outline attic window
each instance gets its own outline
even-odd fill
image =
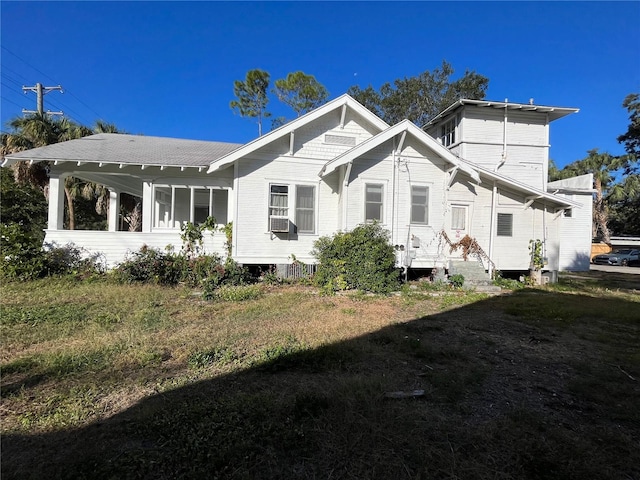
[[[444,123],[441,127],[440,138],[442,144],[447,147],[453,145],[456,141],[456,137],[457,117],[454,117]]]
[[[356,137],[327,134],[325,136],[324,143],[329,144],[335,145],[354,146],[356,145]]]

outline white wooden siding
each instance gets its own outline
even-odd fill
[[[337,214],[339,197],[334,180],[332,184],[320,181],[318,173],[324,162],[320,160],[302,159],[285,155],[274,158],[256,157],[239,160],[236,198],[238,221],[234,231],[235,243],[234,257],[238,262],[250,264],[273,263],[289,263],[292,255],[306,263],[313,263],[312,251],[314,241],[323,235],[333,234],[339,227]],[[275,234],[268,231],[268,207],[269,185],[275,183],[289,185],[289,218],[293,223],[295,216],[293,205],[295,185],[312,185],[316,187],[316,204],[315,212],[316,232],[312,234]]]
[[[129,253],[139,251],[143,245],[153,248],[164,250],[168,245],[172,245],[177,253],[182,247],[183,243],[180,237],[180,231],[174,231],[166,230],[162,232],[149,233],[133,232],[118,232],[75,230],[46,230],[44,244],[58,247],[72,244],[82,249],[87,256],[98,255],[105,263],[108,268],[112,268],[123,261]],[[204,238],[203,253],[216,253],[222,256],[226,255],[224,244],[226,239],[223,233],[217,232],[212,235],[205,234]]]
[[[592,207],[593,199],[591,193],[577,194],[568,197],[581,203],[583,208],[574,208],[571,217],[565,217],[562,213],[557,217],[560,224],[559,239],[559,261],[558,270],[569,271],[588,271],[590,266],[591,248],[592,222]]]

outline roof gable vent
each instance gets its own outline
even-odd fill
[[[350,136],[346,136],[329,134],[325,134],[324,143],[329,144],[335,145],[354,146],[356,145],[356,137]]]

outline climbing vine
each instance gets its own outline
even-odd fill
[[[213,234],[216,228],[216,219],[210,215],[205,221],[197,225],[191,222],[188,222],[181,227],[181,238],[183,242],[183,250],[186,252],[187,256],[191,256],[199,251],[203,244],[204,232],[208,230]]]
[[[540,239],[533,240],[533,239],[529,241],[529,249],[531,256],[531,268],[534,270],[541,270],[544,266],[544,260],[542,246],[543,248],[543,243]]]

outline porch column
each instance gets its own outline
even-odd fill
[[[151,181],[144,181],[143,184],[142,207],[142,231],[147,233],[151,232],[153,223],[153,187]]]
[[[64,186],[64,178],[59,176],[51,175],[49,183],[49,193],[48,216],[48,230],[63,230],[64,214],[64,201],[65,197]]]
[[[118,231],[118,224],[120,208],[120,199],[119,192],[115,190],[109,189],[109,199],[108,222],[108,231],[113,232]]]

